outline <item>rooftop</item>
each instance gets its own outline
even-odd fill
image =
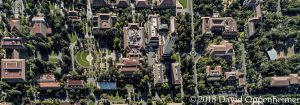
[[[20,21],[21,20],[15,19],[11,19],[9,22],[10,30],[11,32],[15,32],[19,30],[20,28],[20,24],[21,26]]]
[[[143,49],[145,47],[144,42],[144,27],[141,27],[137,24],[139,23],[130,23],[129,22],[128,27],[124,27],[123,29],[124,35],[123,34],[124,40],[124,49],[128,48],[132,49],[131,48]]]
[[[2,59],[1,62],[1,78],[3,81],[12,82],[22,82],[26,81],[26,73],[25,69],[26,71],[25,64],[25,59]]]
[[[221,35],[225,36],[223,35],[237,35],[237,23],[235,19],[231,17],[204,17],[200,18],[202,19],[202,33],[209,35],[213,35],[214,33],[214,31],[221,31],[224,33]]]
[[[206,72],[207,76],[221,76],[222,74],[222,68],[219,64],[219,66],[216,66],[214,70],[211,70],[211,66],[206,66]]]
[[[181,80],[182,82],[181,77],[181,73],[180,64],[178,63],[172,63],[171,65],[172,71],[172,75],[171,73],[172,77],[172,84],[181,84]]]
[[[93,22],[95,25],[94,24],[93,29],[109,29],[113,27],[112,24],[113,24],[112,19],[112,13],[97,13],[97,14],[93,16]]]
[[[160,84],[165,82],[164,75],[164,67],[163,66],[165,65],[161,64],[153,64],[153,68],[154,82],[154,86],[156,84]]]
[[[222,41],[219,45],[215,44],[209,44],[207,49],[206,50],[209,55],[214,56],[232,56],[234,52],[233,45],[234,44],[227,42],[229,41]]]
[[[20,49],[22,49],[26,47],[23,45],[24,43],[22,38],[20,37],[3,37],[1,41],[1,46],[4,48]]]
[[[37,81],[40,87],[43,88],[59,88],[61,87],[59,82],[58,82],[53,74],[47,73],[45,74],[41,74],[37,76]]]
[[[149,29],[148,27],[149,39],[152,40],[158,40],[158,36],[159,24],[159,16],[157,15],[149,15],[148,17],[149,21],[148,19],[149,27],[148,25]]]
[[[32,20],[31,28],[30,33],[33,35],[44,36],[44,37],[49,34],[52,34],[52,30],[48,25],[45,20],[44,17],[33,17]]]
[[[84,86],[84,81],[82,80],[71,79],[67,79],[67,87],[70,88],[83,88]]]

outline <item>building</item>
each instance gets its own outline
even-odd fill
[[[176,8],[176,0],[157,0],[155,1],[157,5],[156,4],[157,8]]]
[[[25,59],[2,59],[1,62],[1,80],[7,82],[25,82],[27,80],[26,77],[26,70]]]
[[[128,27],[124,27],[123,29],[124,35],[123,34],[124,44],[124,49],[130,48],[129,49],[135,48],[141,50],[145,48],[144,38],[145,36],[144,37],[145,30],[144,32],[144,27],[141,27],[137,24],[139,23],[128,23]]]
[[[16,19],[11,19],[10,21],[9,19],[10,32],[18,32],[20,28],[21,24],[20,25],[20,20]]]
[[[169,30],[170,35],[165,41],[164,38],[160,38],[159,44],[159,48],[158,53],[159,58],[164,58],[169,59],[173,52],[173,46],[177,37],[176,34],[177,36],[176,27],[176,18],[172,16],[170,18],[170,30]]]
[[[163,84],[161,83],[167,82],[165,80],[164,71],[165,69],[163,64],[159,63],[160,64],[153,64],[153,73],[152,71],[154,78],[154,85]]]
[[[206,50],[207,54],[211,56],[230,56],[230,57],[234,55],[234,53],[233,44],[227,41],[222,41],[219,45],[213,44],[209,44]]]
[[[90,0],[90,1],[92,8],[98,8],[107,7],[111,7],[111,5],[110,0]]]
[[[180,64],[178,63],[172,63],[171,66],[171,70],[172,84],[175,85],[181,84],[182,80],[181,75],[181,71]]]
[[[211,66],[206,66],[206,74],[208,78],[207,77],[207,81],[219,81],[220,80],[222,75],[223,75],[222,68],[221,66],[216,66],[214,70],[211,70]]]
[[[113,27],[112,14],[113,13],[97,13],[97,14],[93,16],[93,32],[96,33],[100,31],[101,30],[111,29]]]
[[[159,32],[158,34],[159,28],[159,15],[149,15],[148,18],[148,39],[151,46],[158,46],[159,40]]]
[[[147,0],[136,0],[135,3],[135,8],[140,9],[144,9],[149,8],[152,6],[150,5],[149,4]]]
[[[117,89],[116,84],[115,82],[97,82],[97,87],[102,90],[113,90]]]
[[[24,45],[24,40],[22,38],[18,37],[3,37],[1,40],[1,45],[3,48],[16,49],[25,49],[26,47]]]
[[[118,8],[126,8],[130,6],[130,1],[128,0],[116,0],[116,2],[115,6]]]
[[[9,102],[1,102],[0,105],[13,105],[13,103]],[[0,1],[0,6],[1,4],[1,0]]]
[[[32,20],[30,34],[33,35],[39,36],[41,37],[45,37],[50,34],[52,34],[52,30],[48,25],[46,22],[44,17],[33,17]]]
[[[245,84],[245,77],[244,73],[242,73],[237,71],[233,71],[231,72],[227,72],[223,73],[225,74],[225,79],[228,81],[238,81],[240,87],[241,86],[245,86],[246,82]]]
[[[209,36],[212,36],[221,34],[223,39],[224,38],[227,39],[234,38],[238,35],[237,24],[236,20],[231,17],[202,17],[202,33]]]
[[[120,73],[123,74],[128,77],[132,76],[133,73],[141,70],[142,67],[140,61],[139,62],[140,58],[138,57],[130,57],[126,58],[122,58],[122,63],[118,63],[117,65],[117,69],[118,68]]]
[[[42,74],[38,75],[36,79],[38,84],[39,84],[40,88],[43,89],[57,89],[61,88],[60,84],[57,80],[54,75],[49,73],[44,73],[46,74]]]
[[[68,18],[72,21],[79,21],[80,20],[79,16],[79,12],[74,10],[70,11],[68,11]]]
[[[243,6],[252,7],[255,11],[254,15],[248,19],[248,35],[251,36],[255,34],[257,30],[256,29],[262,21],[262,14],[260,0],[245,0],[243,4],[245,5]]]
[[[79,80],[71,79],[67,79],[67,89],[83,89],[84,87],[84,80]]]
[[[299,78],[298,74],[291,74],[288,76],[279,76],[269,77],[271,78],[270,85],[268,86],[273,87],[286,87],[290,85],[299,85],[300,83],[300,76]]]

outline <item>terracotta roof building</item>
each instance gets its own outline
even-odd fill
[[[260,0],[245,0],[244,3],[244,5],[248,7],[252,7],[255,11],[255,12],[254,16],[249,18],[248,21],[248,35],[251,36],[255,34],[256,33],[256,29],[258,25],[256,25],[262,22],[262,14]]]
[[[225,38],[232,38],[236,37],[238,33],[237,28],[237,24],[236,20],[231,17],[202,17],[202,33],[207,35],[212,36],[217,32],[222,32],[222,37]]]
[[[132,76],[133,73],[141,70],[141,64],[139,60],[141,59],[138,57],[129,57],[127,58],[122,58],[122,63],[118,63],[117,65],[117,69],[118,68],[120,73],[124,74],[126,76]]]
[[[149,15],[148,18],[148,36],[149,42],[150,42],[152,46],[158,46],[159,36],[159,32],[158,34],[159,28],[159,16],[157,15]]]
[[[151,6],[151,4],[150,6],[147,0],[136,0],[135,3],[135,7],[139,9],[148,8],[152,7]]]
[[[60,83],[58,82],[53,74],[45,73],[47,74],[41,74],[37,76],[37,81],[41,89],[57,89],[61,88]]]
[[[97,14],[93,16],[93,31],[95,32],[101,30],[109,29],[113,27],[112,17],[112,13],[97,13]]]
[[[84,81],[82,80],[68,79],[67,80],[67,89],[83,89],[84,87]]]
[[[18,37],[3,37],[1,40],[1,45],[3,48],[18,49],[24,49],[25,48],[24,44],[24,40],[22,38]]]
[[[214,70],[211,70],[211,66],[206,66],[206,74],[208,78],[206,79],[209,81],[216,81],[220,80],[221,76],[223,75],[222,68],[221,66],[216,66]]]
[[[300,83],[300,76],[299,78],[298,74],[291,74],[288,76],[278,76],[270,77],[271,79],[270,83],[270,87],[285,87],[291,85],[299,85]]]
[[[181,84],[182,79],[181,76],[181,71],[180,64],[178,63],[172,63],[171,66],[171,73],[172,71],[171,75],[172,79],[172,84],[176,85]]]
[[[111,7],[111,2],[110,4],[109,0],[90,0],[91,6],[94,8],[109,7]]]
[[[13,105],[13,103],[9,102],[4,102],[0,103],[0,105]],[[0,1],[1,3],[1,0]],[[0,5],[1,5],[1,4],[0,3]]]
[[[233,71],[231,72],[227,72],[223,73],[225,74],[225,79],[231,81],[236,81],[237,80],[239,84],[239,86],[244,86],[245,84],[245,78],[244,73],[242,73],[237,71]]]
[[[176,8],[176,0],[156,0],[155,2],[157,3],[157,7],[160,8]]]
[[[70,11],[68,11],[68,18],[73,21],[78,21],[79,19],[79,12],[74,10]]]
[[[154,85],[161,84],[165,82],[166,82],[164,76],[165,78],[164,73],[164,69],[165,69],[163,64],[153,64],[153,69],[154,81]]]
[[[30,34],[39,36],[44,37],[48,36],[46,35],[52,34],[52,29],[50,28],[46,22],[44,17],[34,17],[33,16],[32,21],[31,27]]]
[[[234,54],[233,44],[228,42],[229,41],[222,41],[219,45],[213,44],[209,44],[207,49],[206,50],[208,55],[213,56],[233,56]]]
[[[26,70],[25,59],[2,59],[1,62],[1,80],[7,82],[25,82],[26,80]]]
[[[129,22],[128,27],[124,27],[123,29],[124,35],[123,34],[124,44],[124,49],[128,48],[130,49],[135,48],[141,50],[139,49],[144,49],[145,46],[144,41],[144,36],[145,38],[144,33],[145,33],[144,28],[145,27],[141,27],[137,24],[139,23],[130,23]]]
[[[10,30],[11,32],[15,32],[19,31],[21,25],[20,20],[16,19],[12,19],[10,20],[9,21]]]
[[[118,8],[125,8],[130,6],[130,1],[128,0],[116,0],[116,5],[114,5]]]

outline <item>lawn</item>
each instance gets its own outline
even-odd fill
[[[179,0],[180,4],[184,7],[182,8],[187,8],[187,4],[188,6],[187,2],[188,4],[187,0]]]
[[[86,58],[89,53],[88,51],[84,51],[82,52],[78,52],[76,55],[76,60],[78,64],[84,67],[88,67],[89,65],[89,63]]]
[[[49,58],[49,62],[54,63],[58,63],[59,61],[59,59],[55,58]]]
[[[77,36],[73,34],[71,34],[70,39],[71,43],[73,43],[77,41]]]

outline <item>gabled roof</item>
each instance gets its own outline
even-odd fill
[[[156,0],[157,4],[157,6],[164,8],[167,7],[176,7],[176,0]]]
[[[44,36],[44,37],[49,34],[52,34],[52,30],[48,25],[45,20],[44,17],[33,17],[32,20],[31,28],[30,33],[33,35]]]
[[[39,74],[36,78],[38,83],[40,87],[44,89],[52,88],[56,89],[54,88],[59,88],[61,87],[59,82],[57,80],[54,75],[49,73],[44,73],[46,74]]]
[[[234,52],[233,48],[233,44],[228,42],[229,41],[223,41],[219,44],[221,45],[211,44],[209,44],[207,49],[207,53],[212,56],[223,56],[227,55],[232,56]]]
[[[121,8],[125,8],[130,6],[129,1],[130,0],[116,0],[116,7]]]
[[[96,26],[93,27],[93,29],[109,29],[113,27],[112,24],[113,24],[112,19],[112,13],[98,13],[94,16],[93,17],[93,22],[96,23],[97,23]]]
[[[128,48],[132,49],[133,48],[140,49],[138,50],[143,49],[144,49],[145,46],[144,41],[145,34],[144,31],[144,27],[141,27],[137,24],[139,23],[130,23],[129,22],[128,27],[124,27],[123,29],[124,35],[123,34],[124,42],[124,49]]]
[[[68,11],[68,18],[72,20],[79,19],[79,15],[78,11],[72,10],[74,11]]]
[[[110,4],[109,0],[90,0],[91,6],[94,7],[98,8],[101,7],[107,7],[111,6],[111,2]]]
[[[10,82],[22,82],[26,81],[25,59],[2,59],[1,62],[1,78],[3,81]]]
[[[21,23],[20,25],[20,20],[14,19],[12,19],[9,21],[10,31],[13,32],[19,31],[20,27]]]
[[[119,72],[126,74],[130,74],[129,75],[133,73],[134,72],[141,70],[141,63],[139,62],[140,58],[138,57],[129,57],[127,58],[122,58],[122,63],[118,63],[117,66],[119,68]]]
[[[221,76],[222,74],[222,68],[219,64],[218,66],[216,66],[214,70],[211,70],[211,66],[206,66],[206,72],[207,76]]]
[[[75,89],[84,88],[84,81],[82,80],[71,79],[67,79],[67,88],[71,89]]]
[[[164,67],[163,66],[165,65],[161,64],[153,64],[153,69],[154,81],[154,85],[164,83],[165,82],[164,75]]]
[[[288,76],[277,76],[271,77],[271,79],[270,86],[273,87],[283,87],[288,86],[292,84],[296,84],[299,85],[300,83],[300,76],[299,78],[298,74],[291,74]]]
[[[149,15],[148,18],[148,39],[153,40],[158,40],[158,38],[159,32],[158,34],[159,28],[159,15],[155,14],[153,15]]]
[[[148,0],[136,0],[135,5],[136,8],[150,8],[150,6],[147,1]]]
[[[181,77],[181,71],[180,64],[178,63],[172,63],[171,65],[172,71],[171,69],[172,73],[171,76],[172,74],[172,84],[181,84],[181,80],[182,82]]]
[[[3,37],[1,41],[1,46],[4,48],[19,49],[24,49],[25,48],[24,44],[24,40],[20,37]]]

